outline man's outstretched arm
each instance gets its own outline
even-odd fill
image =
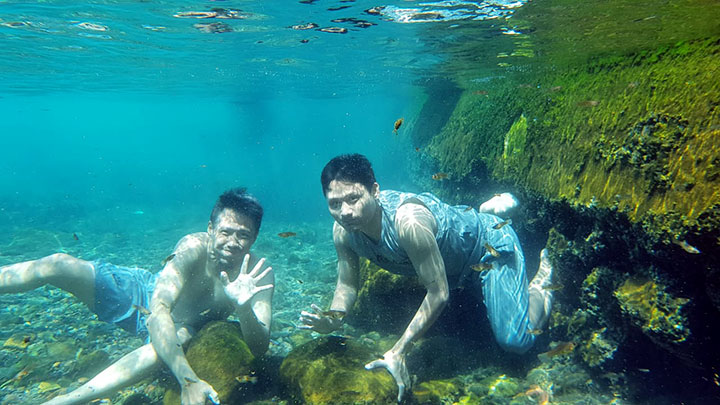
[[[380,367],[386,368],[394,378],[398,386],[398,402],[402,399],[405,389],[410,389],[410,379],[405,363],[405,357],[413,342],[417,340],[435,321],[445,307],[449,299],[449,289],[443,260],[435,238],[437,227],[435,219],[427,208],[419,204],[407,203],[398,208],[396,215],[395,225],[398,232],[399,244],[407,253],[418,275],[420,281],[425,287],[427,291],[423,301],[410,323],[400,338],[390,350],[384,354],[383,358],[372,362],[365,366],[369,369]]]
[[[175,324],[171,316],[172,309],[184,286],[186,274],[197,260],[203,244],[197,237],[187,236],[177,244],[173,260],[167,263],[158,278],[150,306],[151,315],[147,318],[147,326],[151,339],[151,343],[157,354],[169,368],[181,386],[182,404],[204,404],[207,397],[211,398],[214,402],[218,402],[217,394],[210,385],[198,378],[186,359],[181,340],[177,336]]]
[[[226,273],[221,273],[221,277],[227,297],[235,304],[235,313],[239,320],[244,339],[253,354],[258,357],[267,351],[269,343],[271,316],[271,305],[274,286],[274,274],[271,267],[264,268],[265,259],[260,259],[251,271],[247,269],[250,255],[246,255],[243,261],[239,275],[234,281],[230,282]]]
[[[300,321],[302,322],[301,329],[310,329],[320,333],[330,333],[342,327],[343,322],[342,318],[353,306],[357,297],[359,286],[359,258],[349,247],[347,243],[347,233],[342,226],[335,223],[333,231],[333,237],[338,257],[337,271],[338,275],[336,286],[330,309],[341,316],[331,316],[323,315],[323,310],[313,304],[312,308],[314,313],[303,311],[301,313]]]

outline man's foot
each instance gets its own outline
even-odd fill
[[[530,283],[528,288],[530,296],[530,309],[531,319],[536,329],[541,329],[545,324],[549,316],[552,307],[553,299],[553,269],[550,262],[547,249],[542,249],[540,257],[540,263],[538,271]]]
[[[501,193],[496,195],[482,204],[479,208],[479,212],[488,213],[503,217],[507,217],[519,204],[517,199],[511,193]]]

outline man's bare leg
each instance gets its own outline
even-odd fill
[[[82,386],[71,392],[54,398],[42,405],[64,405],[81,404],[110,395],[123,388],[131,385],[151,375],[161,363],[152,345],[146,344],[121,358]],[[177,333],[178,338],[183,345],[191,338],[186,328],[180,328]]]
[[[89,262],[66,254],[58,253],[36,260],[17,263],[0,268],[0,294],[25,292],[49,284],[62,289],[72,294],[89,307],[90,311],[94,309],[95,290],[94,286],[95,274],[93,265]]]
[[[127,386],[134,384],[149,375],[159,363],[159,359],[156,354],[152,344],[146,344],[123,357],[82,386],[67,394],[56,397],[44,404],[47,405],[58,405],[83,404],[96,399],[105,397]]]
[[[533,279],[529,284],[529,320],[534,329],[543,329],[550,315],[553,299],[553,294],[551,290],[544,288],[552,283],[552,274],[553,270],[548,255],[547,249],[543,249],[541,253],[539,269]]]

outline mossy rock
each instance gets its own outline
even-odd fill
[[[295,399],[308,404],[354,404],[358,403],[387,404],[396,403],[397,389],[394,380],[385,370],[365,370],[364,365],[380,356],[368,348],[350,339],[336,336],[325,336],[304,344],[291,352],[283,362],[280,368],[280,379]]]
[[[433,380],[424,382],[413,388],[413,395],[416,402],[420,404],[439,404],[451,402],[455,402],[456,399],[462,392],[457,382],[453,380]]]
[[[392,332],[396,333],[408,324],[419,307],[425,294],[425,290],[415,277],[409,277],[391,273],[364,259],[360,263],[362,285],[355,305],[347,318],[348,323],[368,329],[383,332]]]
[[[682,308],[691,300],[684,298],[678,298],[670,295],[663,286],[650,279],[640,278],[629,278],[615,291],[615,295],[619,302],[623,312],[628,315],[636,326],[640,327],[645,334],[661,346],[669,348],[685,341],[690,335],[689,323]]]
[[[186,357],[189,363],[199,378],[209,383],[218,394],[221,403],[225,404],[242,403],[241,397],[248,383],[243,382],[243,377],[249,376],[252,372],[252,365],[254,358],[247,345],[242,338],[242,333],[239,325],[231,322],[217,321],[208,324],[193,337],[186,351]],[[168,390],[163,401],[164,405],[180,405],[179,387],[175,385],[173,389]]]

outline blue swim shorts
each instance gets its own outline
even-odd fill
[[[131,268],[118,266],[102,261],[93,261],[95,272],[95,312],[100,320],[114,324],[134,334],[145,336],[149,333],[145,325],[146,317],[142,312],[149,307],[150,299],[154,289],[157,275],[140,268]]]
[[[518,238],[511,226],[504,226],[497,230],[492,227],[502,219],[490,215],[486,215],[481,218],[484,223],[483,228],[486,229],[485,240],[499,252],[499,257],[495,257],[482,248],[483,255],[479,261],[494,265],[492,270],[480,273],[474,272],[476,278],[471,281],[474,294],[484,302],[487,309],[487,315],[497,342],[504,349],[508,351],[521,354],[527,352],[532,346],[536,337],[529,331],[534,328],[529,319],[529,296],[524,257]],[[480,240],[479,245],[484,244]]]

